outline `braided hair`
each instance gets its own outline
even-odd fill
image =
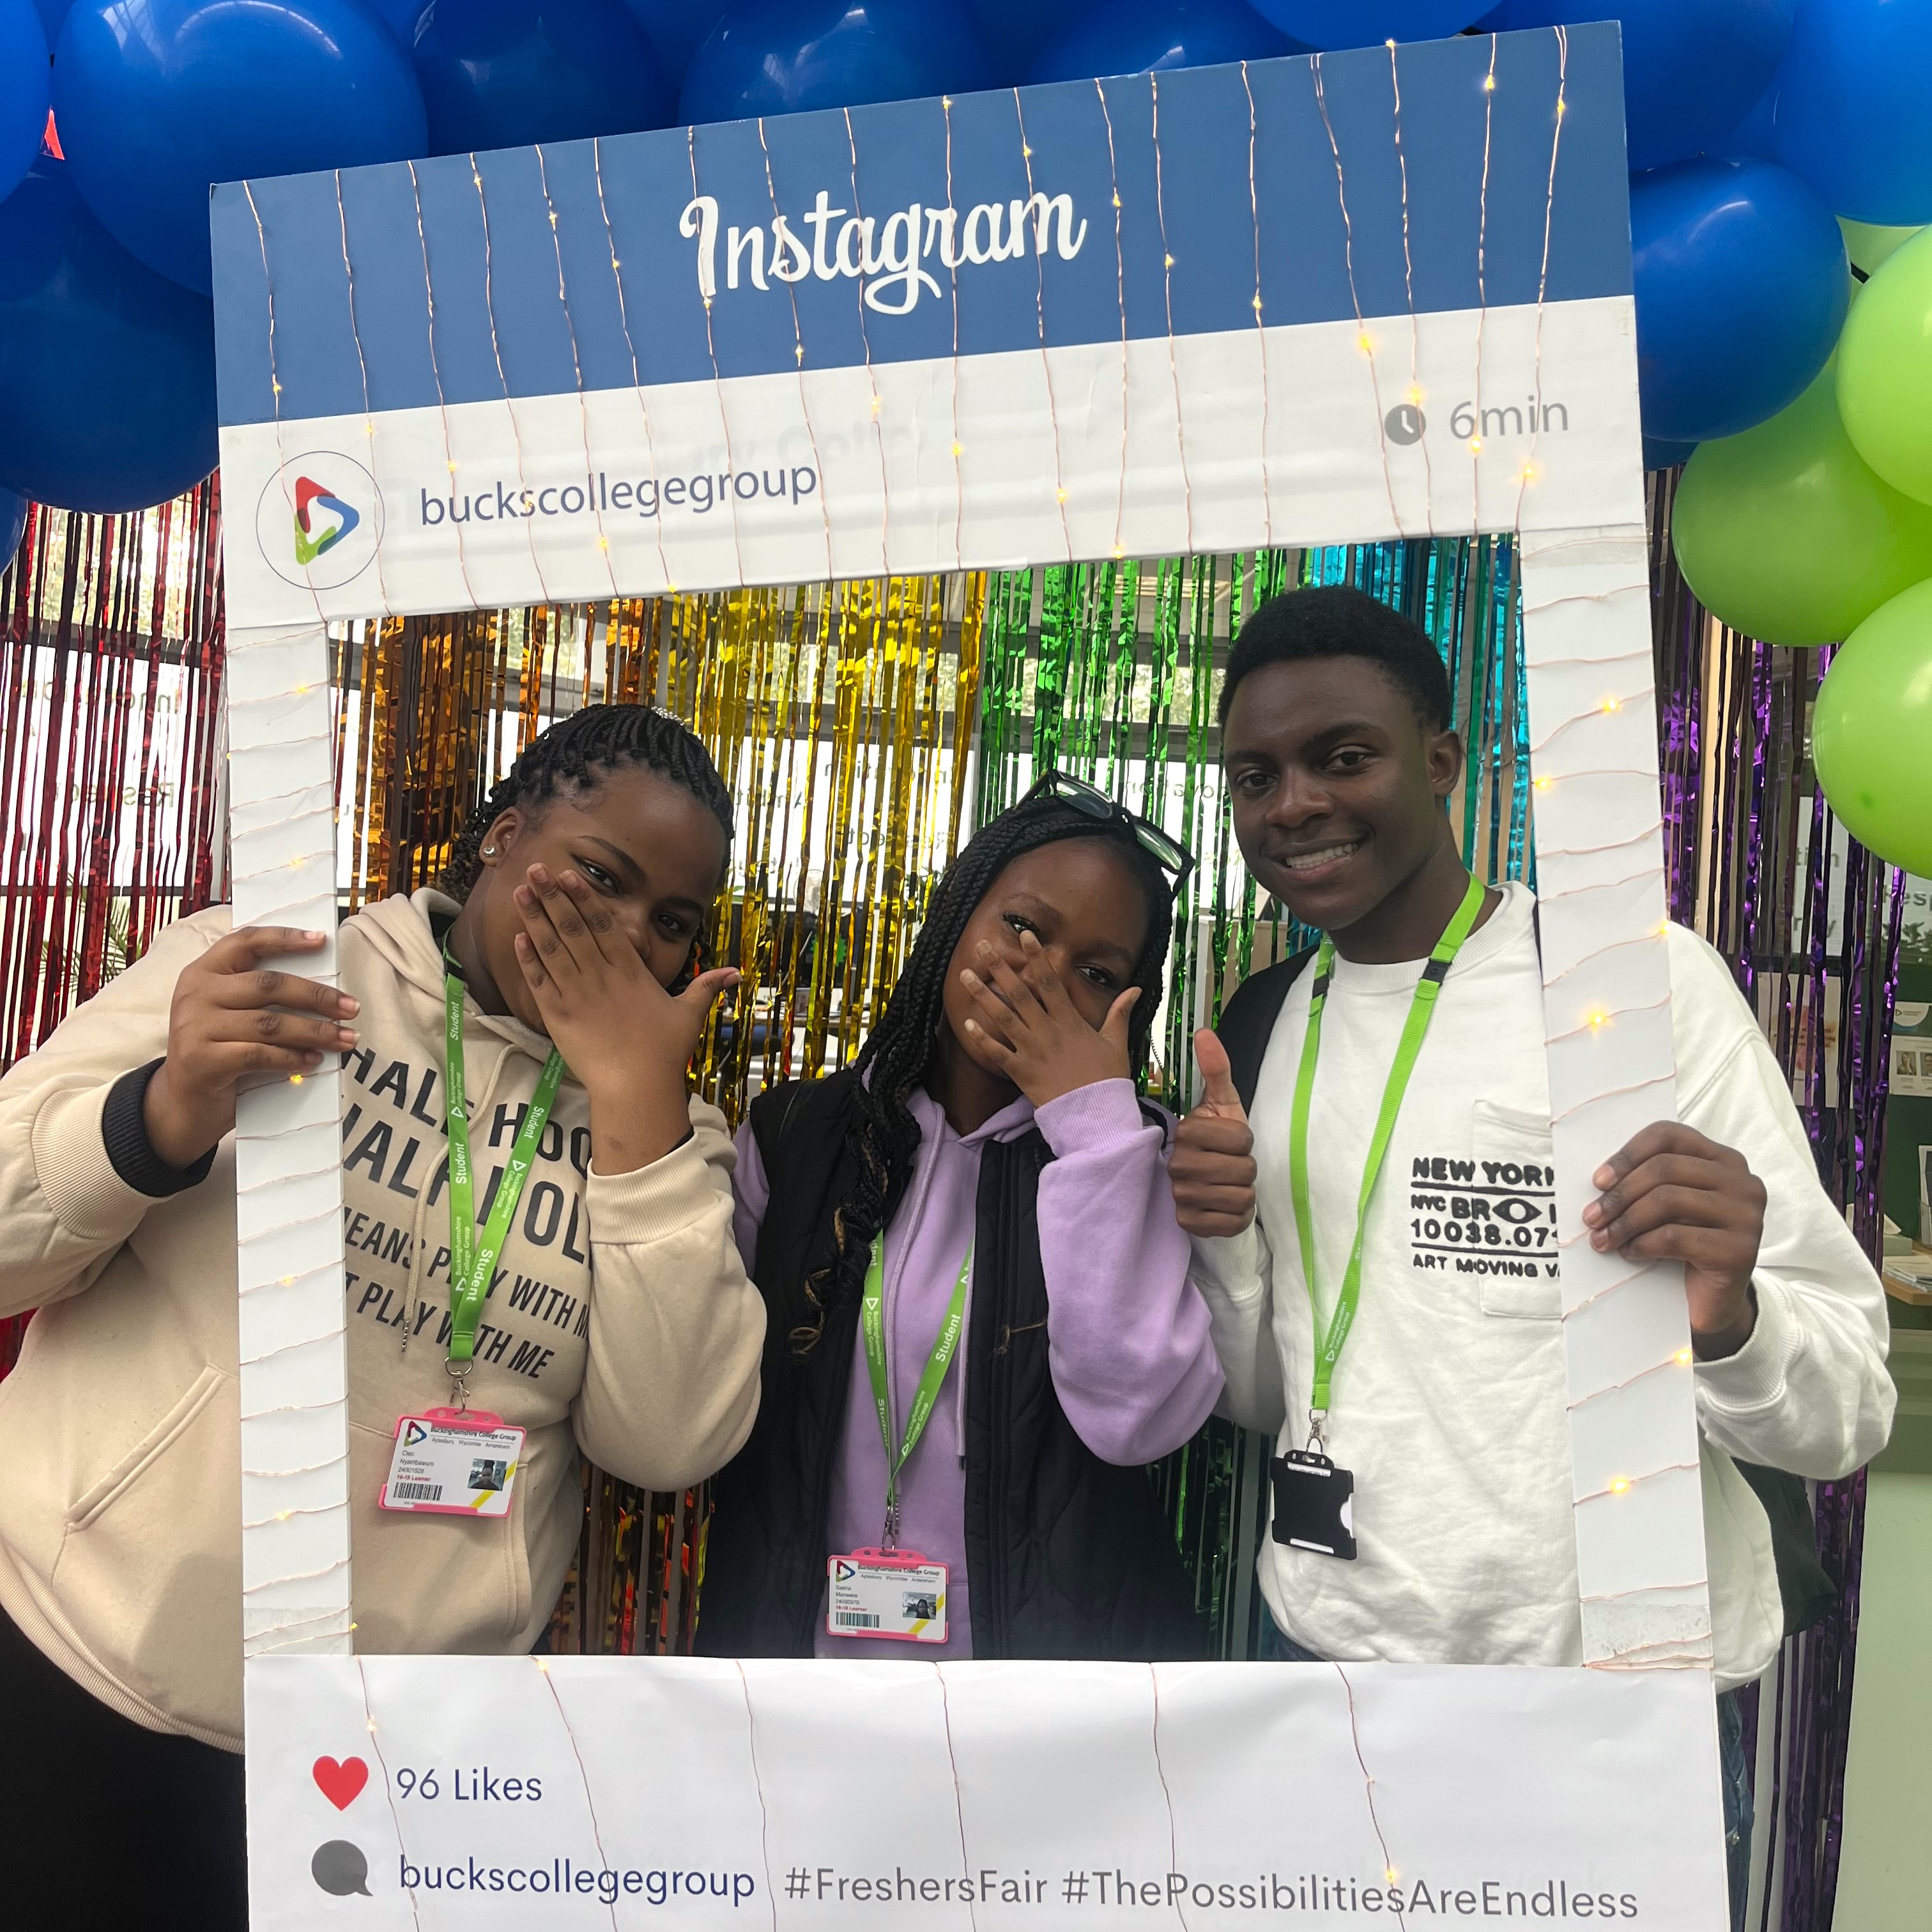
[[[585,707],[554,722],[532,740],[465,823],[439,882],[441,890],[459,902],[466,900],[480,873],[482,845],[492,824],[511,808],[534,808],[561,790],[583,791],[595,784],[597,773],[632,765],[646,767],[688,791],[716,817],[729,842],[734,832],[731,800],[704,744],[682,722],[666,711],[636,704],[604,704]]]
[[[856,1056],[857,1072],[847,1139],[857,1160],[857,1183],[833,1214],[835,1252],[829,1264],[808,1274],[804,1286],[814,1317],[790,1336],[794,1354],[803,1357],[817,1343],[829,1310],[862,1288],[874,1238],[887,1226],[909,1182],[922,1135],[907,1100],[928,1072],[946,1019],[943,1006],[946,970],[970,919],[1008,864],[1024,854],[1060,841],[1082,838],[1105,841],[1120,854],[1141,889],[1148,909],[1147,932],[1130,981],[1142,992],[1129,1021],[1130,1071],[1138,1078],[1147,1061],[1172,926],[1172,897],[1166,874],[1126,825],[1094,818],[1056,799],[1027,800],[990,821],[954,859],[934,890],[910,958],[896,981],[885,1012]]]

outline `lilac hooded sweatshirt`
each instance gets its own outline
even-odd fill
[[[1204,1304],[1189,1279],[1190,1244],[1177,1223],[1166,1168],[1164,1134],[1140,1112],[1132,1083],[1124,1078],[1100,1081],[1060,1096],[1037,1111],[1037,1124],[1054,1156],[1039,1179],[1038,1223],[1050,1318],[1048,1343],[1054,1391],[1070,1424],[1096,1456],[1130,1466],[1154,1461],[1185,1443],[1208,1417],[1223,1387]],[[922,1136],[909,1187],[885,1237],[884,1290],[886,1352],[896,1431],[926,1364],[974,1232],[981,1148],[989,1142],[1018,1139],[1036,1122],[1035,1109],[1020,1097],[968,1136],[958,1135],[922,1088],[908,1099]],[[818,1619],[817,1654],[896,1659],[968,1658],[972,1654],[964,1520],[963,1411],[968,1346],[962,1335],[928,1423],[902,1476],[900,1544],[950,1566],[949,1640],[941,1646],[830,1636]],[[862,1344],[854,1345],[846,1419],[832,1478],[827,1556],[881,1541],[887,1467]],[[734,1232],[748,1270],[770,1188],[749,1124],[738,1132]]]

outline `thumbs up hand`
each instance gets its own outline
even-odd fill
[[[1247,1118],[1234,1084],[1227,1053],[1214,1031],[1203,1028],[1193,1036],[1196,1060],[1204,1080],[1203,1098],[1179,1123],[1168,1166],[1178,1219],[1184,1232],[1198,1238],[1220,1238],[1240,1234],[1255,1218],[1256,1165],[1252,1156],[1252,1138]]]

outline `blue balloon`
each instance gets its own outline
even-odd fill
[[[1301,50],[1241,0],[1102,0],[1047,46],[1026,76],[1034,83],[1208,65],[1283,55]]]
[[[1800,0],[1796,25],[1780,76],[1776,125],[1778,158],[1814,188],[1836,214],[1876,225],[1906,226],[1932,223],[1932,0]]]
[[[1014,84],[1023,80],[1040,51],[1084,11],[1093,0],[966,0],[967,14],[989,56],[999,85]]]
[[[366,0],[368,3],[384,21],[405,50],[412,50],[421,19],[430,0]]]
[[[1646,170],[1713,148],[1739,122],[1771,82],[1790,38],[1796,0],[1507,0],[1490,18],[1511,29],[1614,18],[1622,22],[1629,166]]]
[[[685,79],[679,110],[682,120],[698,123],[964,92],[992,84],[993,70],[987,53],[956,0],[738,0],[694,56]]]
[[[32,0],[0,0],[0,199],[9,194],[39,156],[46,122],[50,98],[47,43]]]
[[[1630,205],[1637,344],[1643,430],[1661,441],[1696,442],[1738,434],[1781,410],[1807,388],[1832,353],[1850,303],[1850,274],[1841,230],[1824,202],[1786,170],[1758,160],[1694,159],[1633,178]]]
[[[1648,472],[1678,467],[1688,460],[1696,446],[1694,443],[1664,442],[1646,435],[1642,438],[1643,468]]]
[[[674,85],[681,80],[697,50],[710,35],[724,10],[726,0],[626,0],[626,3],[658,57],[667,81]]]
[[[57,44],[62,24],[73,0],[34,0],[34,7],[40,20],[47,45],[50,49]]]
[[[14,492],[0,489],[0,570],[3,570],[12,562],[23,538],[32,505],[28,500]]]
[[[404,158],[427,151],[422,103],[405,55],[362,0],[254,0],[248,5],[205,4],[205,0],[76,0],[62,31],[54,72],[54,106],[62,146],[78,189],[106,229],[138,259],[184,286],[206,295],[212,289],[207,193],[212,183]]]
[[[1772,161],[1778,160],[1774,136],[1774,119],[1778,102],[1778,88],[1774,80],[1736,127],[1710,146],[1708,152],[1723,158],[1751,158]]]
[[[1256,9],[1286,34],[1310,48],[1328,50],[1381,44],[1388,40],[1412,41],[1452,37],[1472,25],[1484,12],[1485,0],[1253,0]]]
[[[191,488],[214,469],[218,456],[212,304],[142,265],[114,241],[75,190],[70,166],[43,158],[0,208],[0,486],[65,509],[106,514],[146,508]]]
[[[620,0],[434,0],[416,40],[416,69],[428,110],[431,151],[438,154],[486,150],[664,127],[672,116],[673,98],[661,61]]]

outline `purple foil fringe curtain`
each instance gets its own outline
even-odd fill
[[[1881,1246],[1880,1184],[1888,1066],[1904,902],[1904,875],[1874,857],[1838,826],[1814,783],[1808,755],[1809,709],[1832,652],[1768,646],[1730,632],[1697,604],[1676,567],[1668,532],[1675,472],[1652,480],[1653,607],[1666,855],[1672,916],[1700,930],[1728,960],[1786,1070],[1826,1186],[1876,1263]],[[1777,1667],[1756,1688],[1745,1742],[1754,1753],[1758,1728],[1770,1727],[1769,1778],[1758,1779],[1759,1842],[1772,1848],[1754,1932],[1829,1932],[1837,1886],[1858,1610],[1866,1478],[1864,1472],[1814,1487],[1819,1552],[1837,1598],[1822,1622],[1785,1644]]]

